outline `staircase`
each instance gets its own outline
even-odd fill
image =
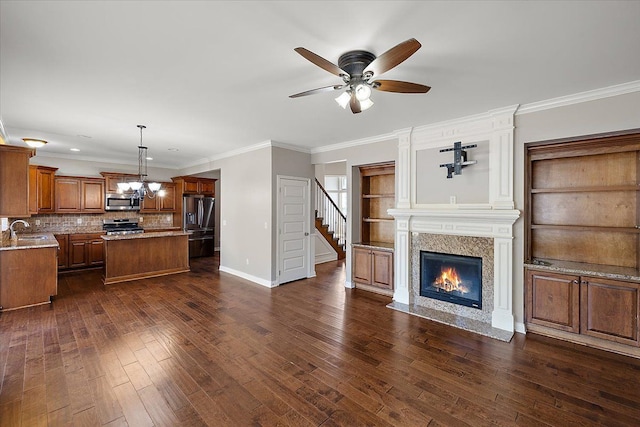
[[[331,246],[336,250],[338,259],[344,259],[346,255],[345,251],[346,237],[346,217],[340,210],[329,196],[326,191],[316,178],[315,220],[315,227],[324,237]]]

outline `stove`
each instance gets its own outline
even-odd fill
[[[103,230],[105,230],[107,235],[119,235],[136,234],[143,233],[144,229],[138,225],[138,222],[130,219],[107,219],[103,221]]]

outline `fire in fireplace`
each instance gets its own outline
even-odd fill
[[[447,254],[425,251],[420,251],[420,296],[432,298],[478,309],[482,309],[482,258],[462,255]]]

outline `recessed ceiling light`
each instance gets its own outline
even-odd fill
[[[82,138],[86,138],[91,139],[92,137],[87,135],[79,134],[77,136]]]
[[[151,157],[146,157],[146,160],[153,160],[153,158]]]
[[[168,151],[177,152],[180,150],[177,148],[169,148]]]
[[[71,148],[70,151],[77,152],[78,152],[81,150],[77,148]]]

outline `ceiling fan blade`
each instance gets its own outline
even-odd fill
[[[380,55],[374,60],[364,69],[363,74],[370,72],[375,76],[377,76],[393,68],[403,62],[419,49],[421,45],[417,40],[413,38],[399,44]]]
[[[340,68],[336,65],[314,53],[302,47],[294,48],[294,50],[306,59],[323,69],[327,71],[340,77],[344,76],[349,76],[349,74]]]
[[[377,80],[372,82],[372,87],[380,91],[392,92],[401,93],[424,93],[428,92],[431,88],[429,86],[413,83],[403,81],[389,80]]]
[[[351,95],[350,105],[351,111],[355,114],[359,113],[363,110],[361,110],[361,106],[359,101],[354,94]]]
[[[337,90],[339,90],[345,87],[345,85],[332,85],[334,86],[329,86],[315,89],[306,91],[292,95],[288,96],[291,98],[295,98],[319,93],[330,92]]]

